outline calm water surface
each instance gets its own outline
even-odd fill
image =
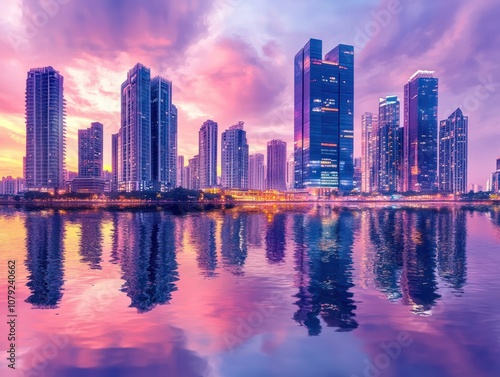
[[[500,376],[500,208],[416,207],[331,208],[327,206],[288,207],[262,206],[175,216],[166,212],[40,211],[0,210],[1,270],[0,316],[7,318],[7,259],[17,260],[17,371],[7,370],[5,356],[0,361],[1,376],[99,377],[172,376],[284,376],[343,377],[380,376],[431,377]],[[3,356],[6,352],[6,336],[0,336]],[[2,318],[0,333],[7,334],[7,326]]]

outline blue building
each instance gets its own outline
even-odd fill
[[[120,157],[118,172],[119,187],[120,191],[138,191],[147,190],[151,188],[151,100],[151,88],[150,69],[141,64],[137,64],[128,72],[127,79],[121,86],[121,126],[118,139],[119,143],[119,149],[118,154]]]
[[[158,76],[151,80],[151,178],[154,183],[153,188],[159,191],[163,191],[172,188],[176,188],[177,164],[177,112],[172,102],[172,82]]]
[[[439,135],[439,190],[452,193],[467,193],[468,142],[468,117],[463,114],[462,110],[458,107],[447,119],[440,122]]]
[[[27,190],[54,190],[63,187],[64,183],[65,135],[65,102],[63,94],[63,76],[51,66],[47,67],[31,69],[27,74],[26,87],[26,153],[25,174]]]
[[[404,168],[403,175],[403,191],[430,192],[437,190],[438,176],[438,79],[434,77],[434,71],[417,71],[409,80],[404,89],[405,94],[404,113],[404,143],[403,164]]]
[[[243,122],[239,122],[222,133],[222,151],[221,155],[222,159],[222,174],[221,179],[223,188],[236,189],[248,189],[248,172],[249,148]]]
[[[377,136],[377,144],[376,151],[377,155],[374,159],[376,162],[376,190],[380,192],[393,192],[400,191],[400,180],[401,174],[400,169],[400,165],[402,150],[402,133],[400,127],[400,102],[397,96],[389,96],[379,100],[379,110]]]
[[[353,120],[354,108],[354,47],[346,45],[338,46],[322,57],[322,40],[311,39],[295,56],[294,81],[294,134],[295,178],[294,185],[295,189],[308,188],[321,188],[345,191],[353,190],[353,175],[354,171],[353,158],[354,124]]]

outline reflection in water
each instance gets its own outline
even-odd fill
[[[222,245],[221,246],[221,253],[224,266],[228,268],[234,275],[243,275],[243,268],[247,255],[247,226],[248,214],[237,212],[233,213],[229,212],[223,215],[223,218],[221,234]]]
[[[454,288],[454,293],[463,294],[463,288],[466,283],[466,242],[467,236],[466,217],[466,213],[455,208],[445,208],[440,211],[438,218],[438,243],[437,247],[438,255],[438,272],[440,277],[450,286]]]
[[[83,213],[79,214],[78,221],[81,227],[80,250],[81,262],[89,264],[91,269],[101,269],[102,255],[102,243],[103,239],[101,227],[103,216],[102,212]]]
[[[57,212],[45,214],[35,213],[27,213],[25,222],[26,234],[26,243],[27,257],[25,263],[29,273],[27,285],[31,291],[31,295],[25,301],[39,308],[56,308],[62,297],[63,275],[63,254],[64,224],[61,215]]]
[[[403,302],[407,305],[412,306],[412,311],[419,314],[426,314],[436,304],[436,300],[440,297],[437,292],[436,271],[436,233],[438,212],[434,209],[416,210],[410,209],[403,212],[402,222],[404,229],[404,235],[403,274],[402,278],[403,294]]]
[[[352,247],[357,224],[355,217],[350,211],[342,211],[338,213],[327,209],[301,223],[300,217],[294,222],[295,240],[297,247],[295,254],[296,270],[300,275],[308,272],[309,277],[298,276],[299,292],[296,296],[299,300],[295,304],[300,308],[293,317],[296,321],[308,328],[309,335],[320,335],[322,327],[318,315],[322,318],[328,327],[335,327],[339,331],[349,331],[358,327],[358,323],[354,320],[356,307],[350,289],[354,286],[352,282]],[[304,267],[306,258],[308,262],[308,267]],[[307,288],[303,285],[307,280]]]
[[[388,297],[389,301],[396,301],[402,297],[400,286],[400,278],[403,266],[404,241],[402,223],[402,212],[389,209],[381,209],[383,210],[369,212],[369,234],[372,245],[373,254],[371,263],[373,267],[374,282],[376,287]]]
[[[286,233],[285,226],[286,214],[280,213],[274,215],[271,221],[267,224],[266,239],[266,256],[268,260],[271,264],[276,263],[282,262],[285,255],[285,245]]]
[[[121,265],[124,281],[123,290],[131,298],[131,306],[142,312],[151,310],[155,305],[169,303],[178,279],[176,249],[182,250],[186,238],[193,245],[199,270],[206,277],[219,277],[220,257],[224,268],[235,276],[242,275],[247,255],[247,243],[262,247],[262,235],[265,231],[265,256],[271,266],[286,261],[286,247],[293,248],[296,293],[298,309],[294,315],[296,321],[307,327],[310,335],[320,334],[322,329],[321,319],[328,326],[343,330],[355,329],[358,325],[355,316],[356,306],[353,299],[352,249],[355,236],[362,240],[363,258],[360,277],[365,288],[372,284],[391,301],[411,306],[414,313],[426,314],[433,308],[440,297],[438,290],[438,278],[457,295],[462,295],[467,279],[466,256],[467,228],[467,212],[453,206],[438,209],[386,208],[366,208],[362,210],[318,208],[306,213],[272,211],[266,214],[238,210],[181,217],[159,212],[114,212],[110,214],[113,225],[110,263]],[[62,296],[64,222],[62,213],[26,213],[27,266],[30,273],[28,285],[32,293],[27,301],[39,307],[55,307]],[[91,269],[102,269],[103,256],[103,212],[83,212],[70,215],[70,220],[78,222],[81,229],[80,248],[81,262],[89,265]],[[287,241],[286,223],[291,222],[293,237]],[[217,249],[218,227],[221,233],[220,256]],[[496,222],[498,212],[490,211],[487,215]]]
[[[216,223],[214,219],[206,216],[197,216],[191,218],[190,227],[190,232],[191,238],[196,250],[198,267],[206,277],[213,277],[217,276],[216,272],[217,266],[216,235]]]
[[[171,215],[156,213],[135,213],[129,214],[128,221],[118,225],[118,237],[117,246],[123,248],[116,253],[121,255],[121,263],[125,282],[123,289],[131,299],[131,307],[137,308],[140,313],[149,311],[157,304],[164,304],[169,302],[171,298],[171,293],[177,289],[175,283],[178,279],[176,255],[175,250],[175,222]]]

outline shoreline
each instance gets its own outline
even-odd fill
[[[230,202],[210,201],[149,201],[145,200],[141,201],[126,201],[110,200],[106,201],[94,200],[62,200],[40,201],[26,201],[0,200],[0,208],[5,207],[15,207],[20,209],[31,210],[56,209],[67,210],[93,209],[98,210],[138,210],[155,209],[172,210],[175,212],[194,212],[229,209],[237,207],[248,206],[266,206],[270,205],[275,206],[320,206],[324,205],[329,206],[364,206],[368,207],[377,206],[396,206],[400,205],[404,206],[427,205],[456,206],[500,206],[500,200],[445,200],[439,199],[433,200],[429,199],[423,200],[366,200],[353,199],[349,200],[328,200],[306,201],[302,200],[292,201],[234,201]]]

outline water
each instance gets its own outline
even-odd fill
[[[1,263],[0,332],[7,335],[7,259],[17,260],[17,349],[16,372],[7,369],[5,356],[0,363],[3,375],[67,377],[140,376],[324,376],[333,377],[390,376],[421,377],[500,376],[500,277],[500,208],[444,206],[385,207],[257,206],[179,216],[157,211],[36,211],[0,210]],[[0,338],[4,349],[6,335]]]

